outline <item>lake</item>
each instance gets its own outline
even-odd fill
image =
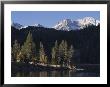
[[[15,73],[13,70],[11,76],[14,77],[99,77],[100,75],[100,65],[78,65],[76,66],[80,69],[76,70],[59,70],[45,71],[40,71],[36,70],[32,71],[16,71]]]

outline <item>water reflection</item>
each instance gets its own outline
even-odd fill
[[[63,71],[43,71],[29,72],[17,72],[12,74],[12,76],[19,77],[98,77],[101,75],[97,72],[89,72],[79,71],[69,70],[65,70]]]

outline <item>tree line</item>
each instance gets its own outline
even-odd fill
[[[21,30],[16,29],[13,27],[11,27],[11,46],[12,48],[15,42],[16,39],[19,42],[20,46],[20,51],[22,46],[23,46],[29,32],[29,30],[32,34],[34,43],[35,43],[36,47],[37,54],[36,54],[38,58],[40,46],[40,42],[42,42],[44,50],[45,50],[45,54],[46,54],[49,60],[50,63],[51,61],[51,56],[52,48],[54,47],[56,39],[58,43],[58,46],[62,41],[63,40],[67,41],[68,45],[68,50],[72,44],[74,47],[74,57],[70,58],[74,60],[70,61],[74,64],[100,64],[100,25],[98,26],[92,26],[85,27],[85,28],[80,30],[66,31],[62,31],[58,30],[60,31],[50,28],[46,28],[34,27],[30,26],[26,28],[20,29]]]
[[[68,46],[67,42],[66,40],[62,40],[59,44],[57,40],[56,40],[54,45],[51,49],[51,59],[49,59],[47,53],[46,55],[46,51],[42,42],[40,42],[40,45],[39,52],[36,51],[36,45],[33,40],[32,34],[30,31],[27,36],[26,40],[22,46],[21,47],[17,40],[15,40],[13,45],[12,46],[11,51],[11,55],[12,61],[17,62],[31,63],[35,63],[33,64],[38,63],[51,65],[55,65],[58,66],[56,65],[65,66],[69,66],[73,63],[71,63],[71,58],[73,57],[74,51],[73,45]]]

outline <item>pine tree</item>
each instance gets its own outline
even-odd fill
[[[44,61],[44,63],[47,64],[48,60],[48,58],[45,54]]]
[[[17,57],[20,51],[20,45],[16,39],[12,48],[11,49],[12,54],[11,52],[12,55],[12,61],[17,61]]]
[[[47,63],[47,57],[45,53],[44,48],[42,42],[40,42],[40,46],[39,55],[39,61],[42,63]]]
[[[35,60],[36,56],[36,47],[34,42],[33,41],[32,35],[31,32],[29,32],[26,39],[26,43],[25,41],[23,47],[22,45],[21,53],[22,57],[25,57],[21,59],[23,59],[23,61],[27,62],[31,61],[29,62],[33,62]]]
[[[61,68],[63,66],[64,62],[64,41],[63,39],[59,46],[59,52],[58,55],[59,53],[58,61],[59,59],[59,64],[61,64]]]
[[[67,66],[68,56],[68,46],[66,41],[64,41],[64,65]]]
[[[58,49],[58,43],[56,39],[55,45],[52,49],[52,54],[51,52],[52,57],[51,62],[53,65],[57,65],[58,63],[58,51],[59,47]]]
[[[72,56],[73,58],[74,50],[72,45],[71,45],[68,51],[68,58],[67,62],[68,66],[70,66],[71,60]]]
[[[52,65],[56,65],[56,61],[55,58],[56,54],[55,47],[52,48],[52,54],[51,52],[52,57],[51,62]]]

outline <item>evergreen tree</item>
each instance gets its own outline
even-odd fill
[[[70,66],[71,60],[71,59],[73,56],[74,50],[72,45],[71,45],[68,51],[68,56],[67,65]]]
[[[59,58],[61,66],[67,66],[68,56],[68,48],[67,41],[62,40],[61,44],[59,46]]]
[[[64,63],[64,49],[65,51],[64,47],[65,49],[64,45],[64,41],[63,39],[59,46],[59,51],[58,55],[59,53],[58,61],[59,59],[59,65],[60,63],[62,67]]]
[[[42,63],[47,63],[47,57],[45,53],[44,48],[42,42],[40,42],[40,46],[39,55],[39,61]]]
[[[44,63],[47,64],[48,60],[48,58],[45,54],[44,61]]]
[[[53,65],[57,65],[58,63],[58,51],[59,47],[58,49],[58,43],[56,39],[55,45],[52,49],[52,54],[51,52],[52,57],[51,62]]]
[[[11,49],[12,54],[11,52],[12,61],[17,61],[17,57],[20,51],[20,45],[16,39],[13,46]]]
[[[55,47],[52,48],[52,54],[51,52],[52,57],[51,62],[52,65],[56,65],[55,55],[56,55]]]
[[[26,43],[25,41],[23,47],[22,45],[21,53],[22,57],[25,57],[21,59],[23,59],[23,61],[27,62],[31,61],[29,62],[33,62],[35,60],[36,56],[36,47],[34,42],[33,41],[32,34],[29,32],[26,39]]]
[[[68,56],[68,48],[67,41],[64,41],[64,65],[67,66]]]

